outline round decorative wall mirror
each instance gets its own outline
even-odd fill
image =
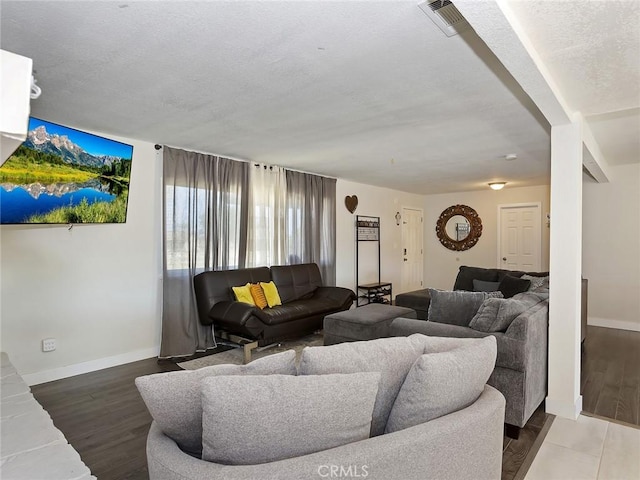
[[[436,224],[436,233],[439,240],[445,247],[451,250],[460,251],[468,250],[476,244],[482,233],[482,222],[476,211],[471,207],[464,205],[454,205],[444,210],[441,214]]]

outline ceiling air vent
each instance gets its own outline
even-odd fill
[[[468,28],[469,24],[455,6],[450,0],[428,0],[418,5],[431,20],[449,37],[453,36]]]

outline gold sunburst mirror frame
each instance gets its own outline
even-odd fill
[[[462,251],[470,249],[477,243],[482,233],[482,222],[476,211],[472,208],[466,205],[453,205],[442,212],[436,224],[436,234],[442,245],[451,250],[458,251]],[[449,234],[447,230],[447,225],[450,220],[457,216],[462,216],[468,223],[468,234],[466,230],[463,236],[454,239]]]

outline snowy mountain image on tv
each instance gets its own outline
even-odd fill
[[[80,223],[124,223],[126,218],[133,146],[30,117],[27,139],[0,168],[0,224],[39,223],[71,224]]]

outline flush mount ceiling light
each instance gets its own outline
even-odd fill
[[[505,186],[507,182],[491,182],[487,184],[489,185],[491,189],[496,190],[500,190]]]
[[[517,155],[513,153],[509,153],[511,154],[507,154],[504,156],[505,160],[510,161],[516,160],[517,159]]]

